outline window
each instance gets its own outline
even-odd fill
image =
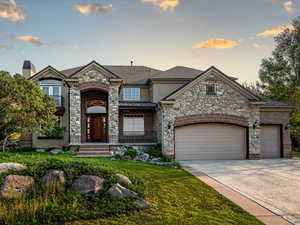
[[[107,113],[106,106],[106,102],[102,100],[91,100],[87,102],[87,106],[86,113],[91,114],[103,114]]]
[[[123,100],[135,101],[139,101],[140,99],[140,88],[124,88],[123,91]]]
[[[124,136],[140,136],[144,135],[144,116],[142,115],[124,115],[123,128],[124,132]]]
[[[210,83],[206,84],[206,95],[212,95],[210,96],[215,95],[217,94],[217,85],[214,83]]]
[[[39,84],[45,93],[51,96],[61,96],[61,89],[62,85],[63,85],[61,81],[55,80],[42,80],[38,82],[40,83]]]

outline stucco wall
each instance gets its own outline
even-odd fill
[[[153,102],[156,103],[160,101],[162,99],[167,96],[174,91],[180,87],[184,85],[184,83],[154,83],[152,86],[152,90]]]

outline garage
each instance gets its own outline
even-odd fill
[[[265,125],[261,126],[261,157],[266,159],[271,158],[280,158],[281,156],[281,133],[281,129],[280,125]]]
[[[175,128],[175,152],[177,160],[211,160],[246,159],[247,155],[247,132],[246,128],[235,125],[215,123],[209,123],[207,124],[197,124],[179,127]]]

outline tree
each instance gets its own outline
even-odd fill
[[[54,114],[56,109],[54,99],[43,92],[38,85],[18,74],[13,77],[7,72],[1,71],[0,72],[0,137],[3,142],[3,152],[4,150],[8,139],[13,133],[18,133],[24,136],[40,131],[40,127],[46,130],[50,130],[54,126],[55,120]]]
[[[300,121],[300,54],[300,17],[298,17],[292,22],[293,28],[291,29],[286,29],[285,31],[274,38],[275,42],[275,47],[271,57],[262,60],[261,69],[260,67],[259,76],[260,80],[256,85],[262,90],[262,96],[271,99],[293,104],[296,106],[295,110],[291,113],[290,121],[294,124],[298,124]],[[294,139],[300,140],[300,130],[299,126],[292,126],[291,129],[292,138]]]

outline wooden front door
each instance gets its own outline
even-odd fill
[[[87,118],[87,140],[90,142],[106,142],[106,117],[101,115],[88,115]]]

